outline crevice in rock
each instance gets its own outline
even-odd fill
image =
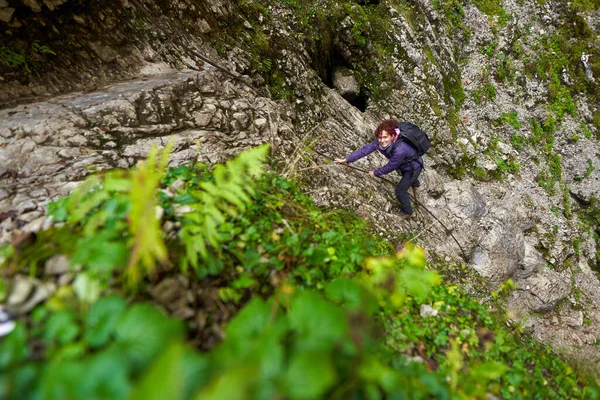
[[[340,69],[351,69],[351,65],[345,60],[339,49],[335,46],[332,45],[327,48],[322,50],[321,54],[313,54],[310,65],[317,73],[324,84],[333,90],[334,87],[334,71]]]
[[[349,102],[352,105],[362,112],[365,112],[367,107],[369,98],[368,97],[365,93],[363,89],[361,89],[360,94],[354,98],[353,99],[349,99],[344,96]]]

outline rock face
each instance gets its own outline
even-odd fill
[[[329,88],[313,49],[298,40],[293,31],[303,26],[296,12],[279,3],[249,22],[241,23],[244,32],[220,59],[213,36],[198,36],[190,46],[218,60],[225,70],[248,75],[244,82],[267,83],[258,71],[277,69],[279,80],[268,75],[270,89],[285,100],[274,100],[188,52],[178,58],[161,54],[182,50],[176,43],[167,43],[158,31],[160,45],[146,43],[133,57],[152,75],[33,103],[0,110],[0,233],[5,241],[18,231],[36,231],[49,225],[44,206],[57,197],[71,192],[89,172],[132,166],[153,146],[176,141],[171,165],[198,160],[210,163],[220,162],[249,147],[270,141],[274,156],[293,166],[284,171],[286,176],[299,177],[319,205],[350,208],[371,221],[381,235],[392,239],[399,233],[419,234],[421,244],[437,257],[467,264],[495,286],[511,278],[518,286],[507,301],[519,319],[535,337],[577,357],[588,357],[600,372],[600,352],[594,341],[600,336],[600,284],[595,269],[597,246],[592,233],[581,228],[573,209],[599,196],[600,172],[595,166],[600,153],[594,121],[599,107],[583,92],[572,98],[573,111],[564,110],[549,139],[543,125],[559,106],[547,104],[552,89],[539,71],[528,71],[542,42],[558,31],[564,12],[559,6],[506,2],[502,4],[511,17],[503,26],[471,5],[465,6],[464,25],[473,33],[456,40],[447,33],[443,14],[427,1],[417,1],[413,10],[381,4],[387,16],[389,57],[348,74],[348,65],[374,59],[381,49],[373,45],[375,30],[348,13],[335,28],[332,49],[333,88]],[[343,157],[370,140],[379,120],[389,117],[415,122],[430,134],[435,144],[425,158],[426,169],[417,192],[416,217],[407,221],[399,218],[392,185],[357,171],[330,164],[325,158]],[[210,35],[239,11],[233,3],[222,0],[214,2],[179,2],[179,9],[164,14],[165,24],[171,26],[178,17],[191,19],[200,33]],[[118,50],[124,33],[115,27],[112,38],[83,43],[77,50],[89,60],[88,73],[98,68],[108,77],[128,59]],[[364,113],[349,103],[361,93],[358,77],[370,73],[387,78],[377,83],[386,95],[368,102]],[[188,319],[188,300],[176,295],[181,282],[167,281],[155,297]],[[581,55],[581,71],[565,69],[557,77],[565,88],[573,86],[580,72],[594,86],[593,62]],[[258,57],[246,43],[250,32],[278,47],[276,57],[269,53]],[[36,0],[25,3],[35,12],[67,9],[68,3]],[[373,155],[355,164],[367,171],[380,167],[385,160]],[[597,34],[600,17],[592,12],[581,16]],[[0,19],[15,22],[6,5],[0,0]],[[192,66],[193,70],[166,70],[166,63]],[[49,271],[64,271],[63,259],[48,264]],[[0,85],[3,90],[19,84],[8,80]],[[145,1],[146,7],[160,9],[159,2]],[[72,22],[83,27],[88,19],[77,17]],[[299,154],[308,143],[316,153]],[[388,177],[395,185],[399,177],[391,173]]]
[[[333,82],[334,86],[339,92],[346,100],[351,101],[358,97],[360,93],[360,87],[357,80],[351,72],[347,70],[338,70],[334,72],[333,78]]]
[[[170,140],[175,141],[171,164],[178,165],[189,161],[222,162],[244,149],[269,141],[275,146],[280,146],[283,140],[279,133],[291,129],[291,125],[282,121],[277,111],[280,106],[266,98],[250,96],[248,89],[217,72],[210,70],[202,72],[174,72],[129,83],[110,86],[101,91],[88,94],[76,94],[53,99],[49,102],[38,103],[0,111],[0,174],[3,178],[0,200],[2,234],[5,241],[7,232],[20,228],[26,230],[36,223],[36,231],[43,227],[37,220],[44,221],[44,207],[53,199],[70,193],[89,172],[106,169],[131,167],[140,159],[145,158],[152,145],[164,146]],[[278,116],[272,119],[271,112]]]

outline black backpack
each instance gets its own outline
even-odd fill
[[[398,138],[394,144],[392,151],[395,151],[395,149],[402,141],[406,141],[412,147],[416,150],[417,154],[409,160],[405,161],[408,163],[418,159],[420,157],[427,152],[431,145],[428,135],[417,126],[408,122],[399,122],[398,127],[400,133]]]

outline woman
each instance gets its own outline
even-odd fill
[[[409,187],[419,187],[420,184],[418,178],[422,170],[423,162],[422,158],[417,156],[417,150],[405,141],[401,140],[396,144],[401,132],[398,128],[398,121],[392,119],[388,119],[381,122],[375,131],[376,140],[367,144],[347,157],[345,158],[338,158],[334,161],[341,164],[354,162],[368,155],[377,150],[386,157],[389,161],[386,165],[373,171],[369,171],[369,175],[373,177],[377,177],[396,171],[403,176],[395,190],[396,195],[401,207],[401,214],[406,217],[411,217],[413,210],[408,192]]]

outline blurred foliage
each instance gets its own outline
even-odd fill
[[[456,286],[441,285],[441,274],[427,267],[424,250],[409,244],[397,254],[388,242],[374,236],[364,222],[349,211],[320,209],[292,183],[262,168],[268,148],[258,147],[225,164],[211,167],[201,164],[166,169],[168,151],[151,150],[148,160],[130,171],[109,171],[87,179],[74,193],[50,206],[53,217],[65,225],[40,233],[36,242],[25,248],[2,248],[4,264],[42,278],[40,265],[54,254],[66,254],[78,272],[74,284],[60,287],[55,295],[24,318],[0,344],[0,398],[28,399],[310,399],[331,398],[483,399],[490,394],[508,398],[598,398],[598,386],[581,378],[551,352],[524,335],[507,332],[503,311],[497,302],[512,286],[510,282],[493,294],[488,304],[479,303]],[[187,345],[184,325],[143,300],[150,279],[178,274],[217,286],[220,299],[234,314],[225,326],[226,339],[205,354]],[[122,287],[136,289],[137,296],[126,298]],[[135,263],[137,275],[126,275]]]

